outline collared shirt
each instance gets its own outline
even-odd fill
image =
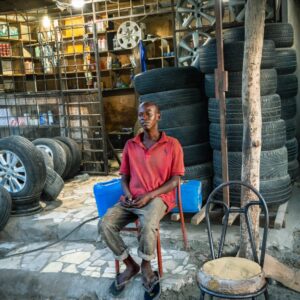
[[[142,144],[143,133],[128,141],[124,147],[120,172],[122,174],[130,176],[129,188],[133,198],[150,192],[158,188],[168,181],[173,176],[180,176],[184,175],[184,171],[183,150],[178,140],[172,137],[167,136],[163,131],[159,140],[148,149]],[[167,193],[159,195],[167,206],[169,211],[176,206],[176,191],[175,189]]]

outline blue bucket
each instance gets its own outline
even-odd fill
[[[94,194],[98,211],[99,217],[103,217],[106,213],[107,209],[113,206],[118,202],[120,197],[123,193],[123,191],[121,185],[121,179],[112,179],[112,180],[105,182],[101,182],[94,185]]]
[[[201,209],[202,204],[201,181],[195,180],[190,180],[181,184],[181,192],[182,204],[183,212],[188,213],[195,213],[200,211]],[[177,207],[172,210],[172,212],[177,213],[180,211]]]

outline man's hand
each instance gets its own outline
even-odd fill
[[[132,207],[137,208],[141,208],[148,204],[153,198],[149,193],[144,195],[139,196],[133,200]]]
[[[131,207],[133,202],[132,203],[133,199],[132,201],[132,195],[130,194],[125,196],[122,195],[120,198],[121,205],[125,207]]]

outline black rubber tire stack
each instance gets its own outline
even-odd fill
[[[159,124],[160,130],[165,131],[167,135],[177,138],[183,147],[185,168],[185,180],[197,179],[202,181],[202,195],[205,199],[209,193],[211,188],[212,166],[212,152],[209,143],[209,138],[208,134],[209,128],[207,113],[207,102],[206,98],[203,94],[203,78],[198,70],[193,67],[174,68],[169,68],[155,69],[140,74],[135,77],[135,89],[140,96],[139,99],[140,103],[148,101],[154,102],[160,107],[161,113],[161,120]]]
[[[287,151],[285,147],[286,138],[285,123],[281,118],[281,103],[279,95],[276,94],[277,86],[277,73],[275,69],[275,45],[273,41],[264,39],[261,68],[261,77],[260,81],[261,87],[262,125],[262,150],[261,154],[260,191],[269,205],[275,203],[281,203],[287,201],[291,194],[290,178],[288,172]],[[228,141],[228,167],[230,180],[241,180],[242,153],[243,124],[242,101],[241,97],[242,87],[242,78],[243,56],[244,43],[243,39],[244,33],[244,28],[231,28],[224,33],[224,62],[225,68],[228,72],[228,92],[226,92],[226,106],[227,110],[226,119],[226,129]],[[210,125],[210,144],[213,149],[214,187],[222,183],[221,143],[221,139],[219,111],[219,102],[215,97],[214,69],[217,68],[217,64],[216,43],[213,39],[210,43],[200,48],[200,71],[205,72],[205,90],[206,94],[209,98],[208,110]],[[230,197],[231,204],[239,205],[240,201],[240,190],[230,190]]]
[[[23,137],[19,136],[11,136],[0,139],[0,150],[3,151],[1,155],[6,155],[6,160],[9,161],[8,157],[9,153],[14,155],[16,160],[14,164],[11,165],[11,170],[5,170],[7,166],[0,164],[4,171],[1,180],[3,187],[7,189],[11,196],[12,200],[12,209],[11,214],[16,215],[27,215],[36,213],[41,211],[40,200],[40,196],[44,186],[46,178],[46,167],[42,153],[30,141]],[[19,182],[14,184],[8,184],[11,174],[15,173],[18,172],[18,176]]]
[[[272,40],[275,45],[275,68],[277,72],[277,94],[279,94],[281,98],[281,118],[285,120],[286,126],[286,138],[287,140],[286,145],[288,152],[288,172],[292,180],[294,180],[299,176],[298,149],[298,140],[295,138],[296,124],[295,118],[297,110],[296,99],[295,97],[298,92],[298,81],[297,76],[293,73],[296,71],[297,65],[296,53],[295,49],[290,48],[293,44],[294,38],[294,34],[292,25],[288,23],[270,23],[265,25],[265,32],[264,36],[266,40]],[[224,32],[224,38],[226,42],[235,40],[240,41],[244,40],[244,27],[238,27]]]

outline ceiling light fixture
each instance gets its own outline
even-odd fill
[[[78,9],[83,7],[84,5],[84,0],[72,0],[72,4],[73,8]]]
[[[51,26],[51,22],[48,16],[46,15],[45,15],[42,20],[42,24],[44,28],[50,28]]]

